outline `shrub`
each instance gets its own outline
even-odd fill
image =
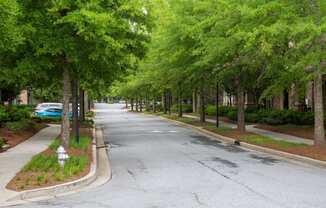
[[[254,123],[259,122],[260,118],[258,113],[246,113],[245,116],[245,121],[248,122]]]
[[[17,132],[21,130],[26,130],[30,128],[34,128],[34,123],[27,119],[22,119],[24,120],[9,122],[8,121],[5,125],[8,129],[14,132]]]
[[[88,117],[94,117],[95,116],[95,112],[91,111],[89,111],[85,113],[85,116]]]
[[[227,119],[228,117],[229,119],[234,121],[237,120],[237,111],[229,111],[226,115]]]
[[[222,116],[227,116],[227,114],[231,111],[235,111],[236,113],[237,109],[238,108],[231,106],[219,106],[219,115]]]
[[[216,116],[216,106],[214,105],[208,105],[206,108],[206,114],[209,116]]]
[[[61,121],[61,117],[43,117],[35,116],[31,118],[33,119],[33,120],[39,123],[43,123],[42,122],[46,123],[59,122]]]
[[[30,113],[27,109],[19,108],[15,107],[17,106],[10,106],[7,110],[7,111],[9,115],[9,120],[12,121],[19,121],[25,119],[29,119],[31,116],[31,111]]]
[[[0,149],[4,148],[3,147],[6,143],[5,139],[0,137]]]
[[[190,104],[182,104],[182,112],[185,113],[191,113],[193,109],[192,110],[192,105]],[[171,111],[176,113],[177,111],[178,113],[178,106],[179,108],[178,104],[175,104],[171,106]]]

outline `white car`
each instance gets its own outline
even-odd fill
[[[63,107],[62,103],[42,103],[38,104],[35,110],[36,111],[40,111],[50,108],[55,108],[62,109]]]

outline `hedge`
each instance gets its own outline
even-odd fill
[[[259,123],[265,123],[275,125],[285,124],[308,125],[314,125],[314,112],[304,112],[292,110],[286,110],[264,109],[256,109],[250,108],[252,109],[246,109],[245,114],[245,118],[246,122]],[[219,106],[219,116],[223,116],[228,118],[231,120],[237,120],[237,108],[228,106]],[[216,112],[216,105],[208,105],[206,111],[208,116],[215,116]]]
[[[0,108],[0,124],[2,123],[19,121],[27,119],[30,119],[31,115],[31,108],[27,107],[22,107],[18,105],[5,106],[1,105]]]
[[[192,105],[190,104],[182,104],[182,109],[183,113],[191,113],[193,109],[192,110]],[[178,106],[179,105],[175,104],[171,106],[171,111],[176,113],[177,111],[178,113]]]

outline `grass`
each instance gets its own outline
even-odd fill
[[[35,155],[31,160],[31,161],[24,166],[23,171],[27,172],[28,171],[42,171],[46,172],[48,171],[52,171],[56,172],[56,171],[60,170],[60,166],[58,162],[58,159],[56,155],[48,155],[38,154],[40,155]]]
[[[280,149],[286,149],[296,147],[305,147],[309,146],[309,145],[301,143],[292,142],[281,140],[274,139],[270,137],[255,134],[251,133],[243,133],[239,132],[235,129],[230,128],[226,127],[221,127],[217,128],[214,124],[210,123],[201,123],[196,119],[184,117],[181,118],[177,116],[173,115],[165,115],[162,117],[165,117],[169,119],[175,120],[196,126],[201,126],[205,129],[209,131],[236,139],[239,139],[234,137],[234,135],[237,135],[241,141],[257,145],[259,146],[272,147]]]
[[[87,153],[88,148],[91,144],[91,138],[87,136],[81,136],[78,144],[73,136],[70,138],[69,145],[69,152],[71,152],[63,167],[60,166],[57,155],[55,151],[61,145],[61,141],[59,139],[55,139],[49,146],[50,152],[48,150],[43,153],[34,156],[24,167],[21,172],[23,175],[24,173],[29,177],[21,177],[18,175],[15,181],[21,185],[17,186],[22,190],[35,185],[40,186],[51,183],[48,181],[55,181],[59,182],[81,174],[90,163],[90,159]],[[75,153],[76,150],[81,150],[86,153],[80,155],[80,151]]]
[[[70,138],[69,143],[69,147],[72,148],[77,149],[81,149],[85,151],[86,151],[88,147],[91,142],[91,138],[86,136],[80,136],[79,141],[79,143],[77,143],[76,139],[73,137]],[[49,146],[50,149],[55,151],[61,144],[61,140],[59,139],[55,139]]]
[[[245,136],[241,137],[241,141],[247,142],[253,144],[261,146],[271,146],[280,148],[285,149],[296,147],[304,147],[308,146],[307,144],[291,142],[287,141],[281,140],[272,139],[272,138],[260,135],[252,135],[248,136]]]

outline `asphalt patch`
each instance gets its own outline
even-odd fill
[[[212,157],[212,158],[211,160],[215,162],[218,162],[230,168],[237,168],[238,166],[237,164],[228,160],[217,157]]]
[[[268,165],[272,165],[276,163],[280,162],[280,160],[273,158],[269,156],[261,156],[254,154],[250,154],[250,157],[253,159],[258,160],[262,163]]]
[[[229,145],[222,144],[222,142],[217,140],[213,140],[206,136],[200,135],[190,135],[190,137],[197,139],[192,141],[191,142],[191,143],[201,145],[209,146],[213,146],[220,149],[224,150],[228,152],[237,153],[247,152],[247,151],[233,144]]]

